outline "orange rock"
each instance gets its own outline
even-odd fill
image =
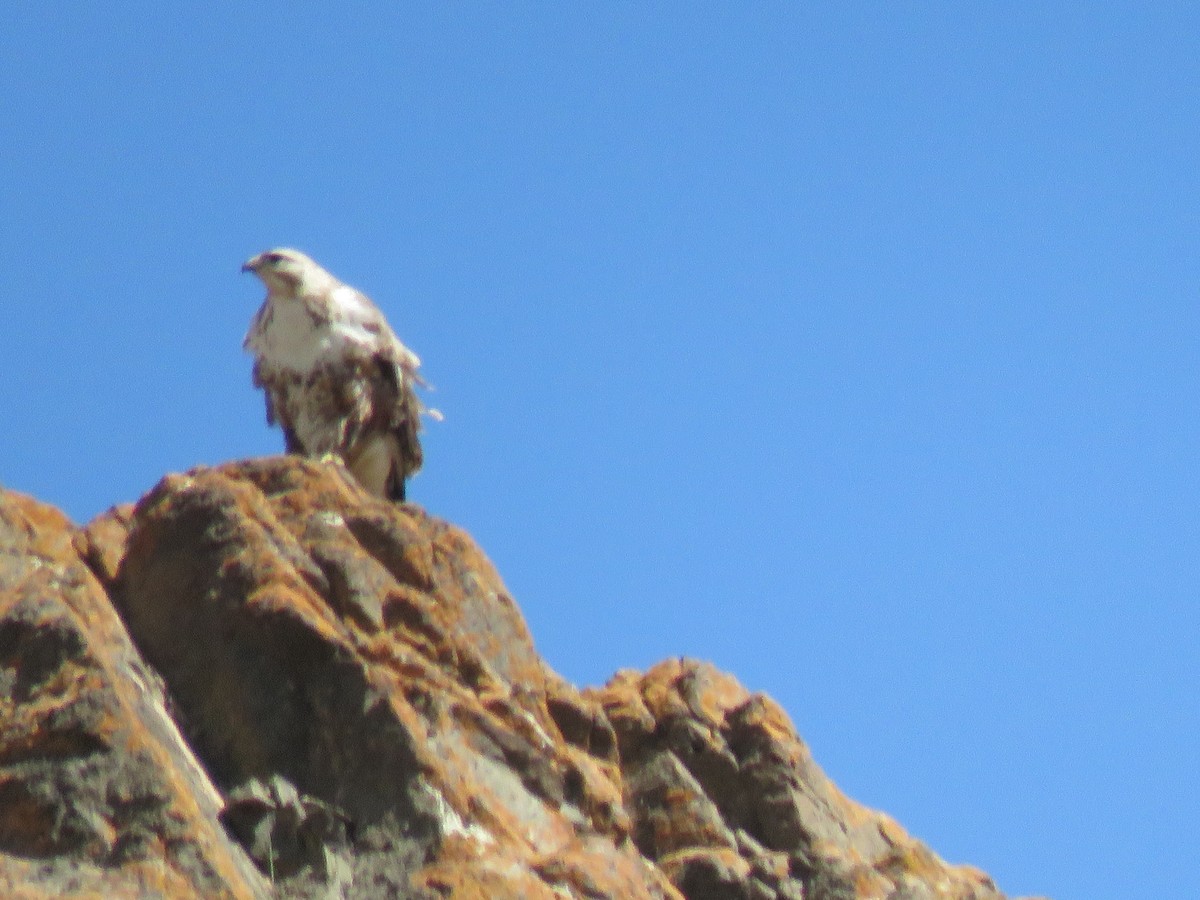
[[[928,897],[980,900],[1002,896],[975,869],[947,865],[888,818],[846,798],[816,765],[782,709],[766,696],[750,694],[730,676],[706,664],[688,660],[668,660],[640,675],[623,671],[602,688],[584,693],[605,708],[617,732],[627,808],[632,812],[636,844],[646,857],[656,861],[685,895],[739,898],[821,896],[887,897],[918,882]]]
[[[217,821],[221,799],[169,716],[158,678],[141,662],[107,596],[75,548],[86,541],[58,511],[17,494],[0,492],[0,896],[164,896],[263,897],[269,886]],[[103,554],[91,559],[103,568]]]
[[[621,671],[603,688],[581,692],[550,671],[537,653],[519,610],[490,562],[465,533],[413,507],[368,497],[339,465],[280,456],[167,476],[135,506],[115,508],[80,530],[55,511],[17,495],[0,493],[0,838],[0,896],[45,895],[58,891],[129,896],[291,896],[453,898],[742,898],[757,900],[898,895],[985,900],[1002,897],[982,872],[945,864],[888,818],[846,799],[816,766],[782,709],[707,664],[671,659],[643,673]]]

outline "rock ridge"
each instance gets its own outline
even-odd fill
[[[372,499],[336,464],[273,456],[168,475],[136,504],[114,508],[81,528],[35,499],[0,489],[0,894],[7,897],[586,898],[993,900],[1004,898],[986,873],[948,864],[889,818],[845,797],[817,766],[781,707],[704,662],[674,658],[641,672],[620,671],[603,687],[578,691],[539,657],[519,609],[492,565],[466,533],[418,508]]]

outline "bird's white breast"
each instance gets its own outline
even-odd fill
[[[247,338],[247,346],[263,364],[273,369],[309,372],[330,353],[330,329],[319,325],[301,302],[269,301],[269,306],[256,322]]]
[[[332,320],[315,317],[301,300],[275,298],[269,301],[269,308],[256,321],[247,337],[246,346],[270,370],[308,373],[321,366],[371,354],[378,346],[378,337],[367,330],[358,321],[356,308],[346,303],[354,298],[338,296],[340,289],[332,295],[329,312]]]

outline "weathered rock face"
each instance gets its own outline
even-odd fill
[[[268,897],[270,886],[218,823],[222,798],[179,733],[166,707],[159,680],[138,656],[107,595],[73,546],[74,530],[58,511],[12,493],[0,493],[0,897],[68,896]]]
[[[988,878],[974,869],[948,866],[889,819],[849,801],[824,777],[778,706],[704,663],[671,660],[643,674],[620,672],[606,687],[581,693],[550,672],[537,654],[519,611],[492,566],[464,533],[413,508],[367,497],[336,465],[275,457],[167,477],[134,507],[115,510],[81,530],[28,497],[0,492],[0,896],[527,898],[1001,898]]]
[[[705,664],[683,660],[663,662],[646,673],[620,672],[604,688],[587,693],[602,706],[617,735],[624,791],[634,824],[633,840],[688,898],[915,898],[1000,898],[987,875],[973,868],[948,866],[885,815],[867,809],[842,795],[814,762],[782,709],[767,697],[748,693],[735,679]]]

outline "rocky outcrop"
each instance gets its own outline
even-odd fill
[[[336,465],[275,457],[168,476],[134,507],[121,507],[77,530],[59,512],[15,493],[0,493],[0,896],[532,898],[976,898],[1002,897],[983,872],[946,864],[887,817],[846,799],[816,766],[781,708],[704,663],[665,661],[644,674],[620,671],[604,688],[580,692],[547,669],[499,575],[465,533],[412,507],[369,498]]]
[[[139,656],[103,587],[82,560],[73,540],[80,536],[58,511],[12,493],[0,495],[0,897],[70,896],[268,897],[269,885],[219,823],[223,797],[180,734],[168,708],[161,681]],[[115,526],[121,515],[116,513],[100,532]]]

